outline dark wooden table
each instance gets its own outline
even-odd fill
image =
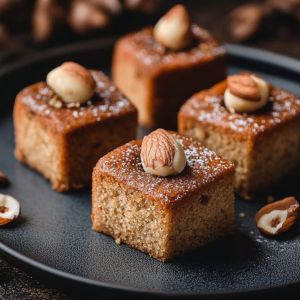
[[[50,299],[87,299],[84,297],[78,297],[78,298],[52,288],[47,285],[49,284],[42,283],[28,274],[12,266],[0,259],[0,300],[8,300],[21,299],[25,300]],[[228,1],[203,1],[201,8],[198,0],[194,0],[188,2],[195,19],[213,32],[218,36],[222,36],[223,29],[229,11],[236,5],[244,2],[240,0]],[[300,35],[291,34],[286,30],[274,36],[251,40],[248,45],[276,52],[294,57],[300,59]],[[26,48],[25,54],[30,56],[30,52]],[[286,297],[287,290],[282,294]],[[275,294],[278,295],[283,292],[279,292]],[[273,298],[275,296],[269,296]]]

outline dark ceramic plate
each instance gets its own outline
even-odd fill
[[[129,292],[177,296],[232,295],[299,284],[300,280],[300,253],[299,248],[300,236],[300,226],[296,225],[292,231],[277,239],[271,239],[261,236],[256,229],[253,219],[257,209],[266,201],[249,202],[238,200],[236,206],[237,229],[232,237],[215,243],[165,264],[151,258],[147,255],[123,245],[116,245],[112,239],[91,230],[90,211],[90,190],[62,194],[52,191],[48,182],[41,176],[17,162],[13,157],[14,141],[12,118],[12,109],[15,96],[19,90],[29,84],[44,78],[48,70],[66,60],[75,60],[89,67],[101,68],[109,72],[111,58],[112,40],[102,40],[51,51],[12,65],[0,70],[1,99],[0,104],[0,169],[8,175],[12,182],[9,187],[1,189],[0,193],[8,193],[14,196],[20,201],[22,208],[22,216],[19,221],[0,230],[0,253],[7,260],[63,287],[84,289],[95,292]],[[231,56],[230,73],[239,69],[249,69],[264,75],[270,81],[295,93],[300,95],[300,62],[267,52],[239,46],[227,45]],[[273,187],[277,197],[292,195],[300,196],[300,191],[296,184],[296,178],[289,178],[279,187]]]

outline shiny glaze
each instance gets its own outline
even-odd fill
[[[101,71],[94,71],[90,70],[96,82],[96,88],[94,96],[91,100],[79,107],[75,107],[69,108],[63,105],[61,108],[56,108],[49,104],[49,102],[55,95],[53,91],[47,86],[46,82],[40,82],[32,85],[22,90],[17,96],[17,100],[25,104],[30,111],[46,119],[51,120],[51,125],[56,127],[56,129],[62,132],[68,132],[85,125],[92,124],[99,122],[103,122],[109,119],[117,118],[122,115],[130,113],[136,113],[136,109],[130,102],[113,84]]]
[[[110,176],[116,181],[124,184],[128,187],[139,191],[146,196],[158,201],[166,206],[173,205],[182,200],[188,200],[190,196],[196,195],[199,196],[199,192],[203,191],[209,184],[230,174],[234,174],[234,165],[229,161],[221,158],[212,151],[205,148],[199,143],[190,138],[185,137],[178,134],[172,133],[177,140],[182,144],[187,160],[187,165],[182,173],[174,176],[164,177],[160,177],[146,173],[142,167],[140,157],[141,141],[132,141],[112,151],[100,159],[95,168],[106,176]]]
[[[300,119],[300,98],[284,90],[274,86],[270,86],[270,94],[268,104],[262,109],[254,113],[232,113],[227,110],[224,105],[224,92],[227,87],[226,81],[224,81],[207,90],[197,93],[183,105],[180,111],[180,118],[197,120],[196,121],[202,124],[214,126],[221,130],[232,132],[237,137],[246,139],[250,137],[255,137],[265,132],[269,132],[291,120]]]
[[[137,61],[143,65],[143,67],[156,71],[162,68],[170,68],[187,67],[196,63],[204,63],[219,56],[223,56],[226,54],[225,47],[222,45],[210,35],[208,31],[194,24],[192,27],[192,31],[194,38],[193,42],[190,47],[179,51],[169,50],[155,40],[153,36],[153,28],[147,28],[135,33],[130,34],[121,39],[120,42],[128,53],[133,53]]]

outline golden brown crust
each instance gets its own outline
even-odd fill
[[[187,165],[181,174],[173,176],[165,177],[160,177],[145,173],[142,167],[140,158],[141,144],[139,140],[132,141],[110,152],[99,160],[95,168],[102,173],[113,178],[129,187],[140,191],[149,198],[153,198],[158,201],[163,205],[167,207],[179,202],[190,197],[204,189],[208,185],[214,181],[234,172],[235,169],[233,163],[218,156],[213,152],[204,147],[199,143],[190,138],[185,137],[176,133],[172,133],[178,142],[182,144],[187,160]]]
[[[233,173],[207,184],[204,190],[188,198],[184,201],[177,201],[168,206],[159,198],[155,198],[157,193],[149,195],[147,188],[139,189],[122,182],[122,178],[103,172],[101,168],[95,167],[93,173],[92,198],[92,221],[94,230],[110,235],[115,239],[117,244],[125,243],[144,252],[148,253],[153,257],[162,261],[167,261],[186,252],[199,247],[231,232],[234,227],[234,212]]]
[[[92,169],[100,157],[120,145],[134,138],[136,134],[137,118],[137,112],[133,105],[114,86],[102,72],[91,71],[97,83],[96,95],[92,100],[80,107],[68,108],[65,104],[60,108],[56,108],[49,103],[53,94],[44,81],[30,86],[19,93],[16,99],[14,107],[14,120],[16,143],[15,154],[16,158],[42,174],[51,181],[53,189],[62,192],[72,188],[77,189],[90,184],[90,180]]]
[[[194,38],[194,42],[191,47],[184,49],[181,51],[175,51],[167,49],[156,41],[153,36],[153,27],[146,28],[138,32],[129,34],[117,41],[116,48],[122,48],[124,52],[131,54],[133,53],[136,59],[136,63],[142,67],[141,71],[158,74],[165,71],[170,71],[174,70],[187,69],[194,66],[196,61],[203,65],[217,58],[226,56],[225,47],[212,37],[208,31],[193,23],[192,28],[192,33]]]
[[[68,178],[67,173],[68,165],[67,161],[66,144],[65,140],[62,135],[58,133],[54,126],[51,126],[51,120],[33,112],[28,105],[19,99],[18,98],[15,102],[13,114],[15,135],[15,142],[16,146],[14,152],[16,159],[24,163],[31,168],[43,174],[43,176],[51,181],[52,187],[54,190],[62,192],[69,189]],[[46,147],[48,152],[50,152],[53,160],[49,164],[49,157],[46,157],[46,153],[40,153],[43,148],[44,151]],[[50,171],[48,171],[55,168],[55,173]],[[42,136],[43,131],[43,141],[39,138]]]
[[[87,125],[102,122],[123,116],[130,113],[137,114],[136,108],[131,103],[112,83],[102,71],[91,71],[92,74],[96,83],[96,91],[93,98],[85,104],[80,107],[73,107],[69,108],[65,106],[57,108],[49,104],[50,99],[53,97],[53,93],[45,82],[40,82],[23,89],[17,96],[16,103],[21,102],[28,107],[30,111],[43,118],[46,123],[55,127],[57,131],[64,133],[68,133]]]
[[[156,128],[175,129],[177,125],[176,119],[180,106],[194,93],[202,88],[207,88],[225,78],[226,71],[227,55],[224,46],[212,37],[208,31],[196,25],[192,25],[192,29],[194,37],[194,42],[187,48],[180,51],[175,51],[167,49],[156,41],[153,36],[153,28],[146,28],[140,31],[126,35],[117,41],[113,55],[113,59],[112,72],[114,81],[134,103],[137,107],[139,111],[139,123],[143,126]]]
[[[227,87],[227,82],[223,81],[213,86],[211,89],[201,91],[192,96],[181,108],[179,115],[179,123],[183,123],[186,120],[193,120],[205,126],[214,126],[220,131],[231,133],[234,139],[245,140],[253,139],[264,133],[270,132],[279,126],[283,125],[292,120],[300,119],[300,98],[287,91],[274,86],[270,86],[270,93],[268,103],[265,108],[255,113],[232,113],[227,110],[224,105],[224,93]]]

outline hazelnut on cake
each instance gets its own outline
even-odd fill
[[[270,84],[260,77],[251,73],[241,73],[233,76],[228,76],[227,80],[220,83],[207,90],[202,91],[192,96],[182,107],[178,115],[180,133],[197,139],[209,148],[215,151],[220,155],[235,162],[236,166],[236,175],[235,184],[237,192],[246,198],[252,198],[256,195],[267,192],[272,186],[288,175],[292,175],[298,171],[300,162],[300,98],[287,91]]]
[[[195,24],[191,23],[189,15],[184,5],[177,5],[158,21],[155,27],[146,28],[138,32],[126,35],[117,42],[114,50],[112,71],[114,82],[129,98],[137,108],[139,113],[139,122],[142,126],[151,127],[160,127],[172,129],[176,128],[177,114],[180,107],[186,99],[200,88],[207,88],[225,78],[226,64],[226,55],[224,46],[217,41],[208,31]]]
[[[99,160],[93,171],[92,190],[92,217],[93,229],[111,236],[118,242],[122,242],[142,251],[159,260],[166,261],[174,257],[213,241],[231,232],[234,227],[234,165],[229,161],[221,158],[212,151],[205,148],[198,142],[173,132],[168,132],[162,129],[158,129],[147,136],[142,141],[134,140],[110,152]]]
[[[51,181],[53,189],[60,191],[64,191],[74,188],[79,188],[91,184],[92,170],[99,158],[111,150],[133,139],[136,135],[137,121],[137,112],[135,108],[130,102],[110,81],[101,71],[89,70],[76,63],[67,62],[52,70],[47,76],[47,82],[39,82],[24,89],[17,95],[14,107],[14,121],[16,146],[15,151],[16,158],[41,173]]]

